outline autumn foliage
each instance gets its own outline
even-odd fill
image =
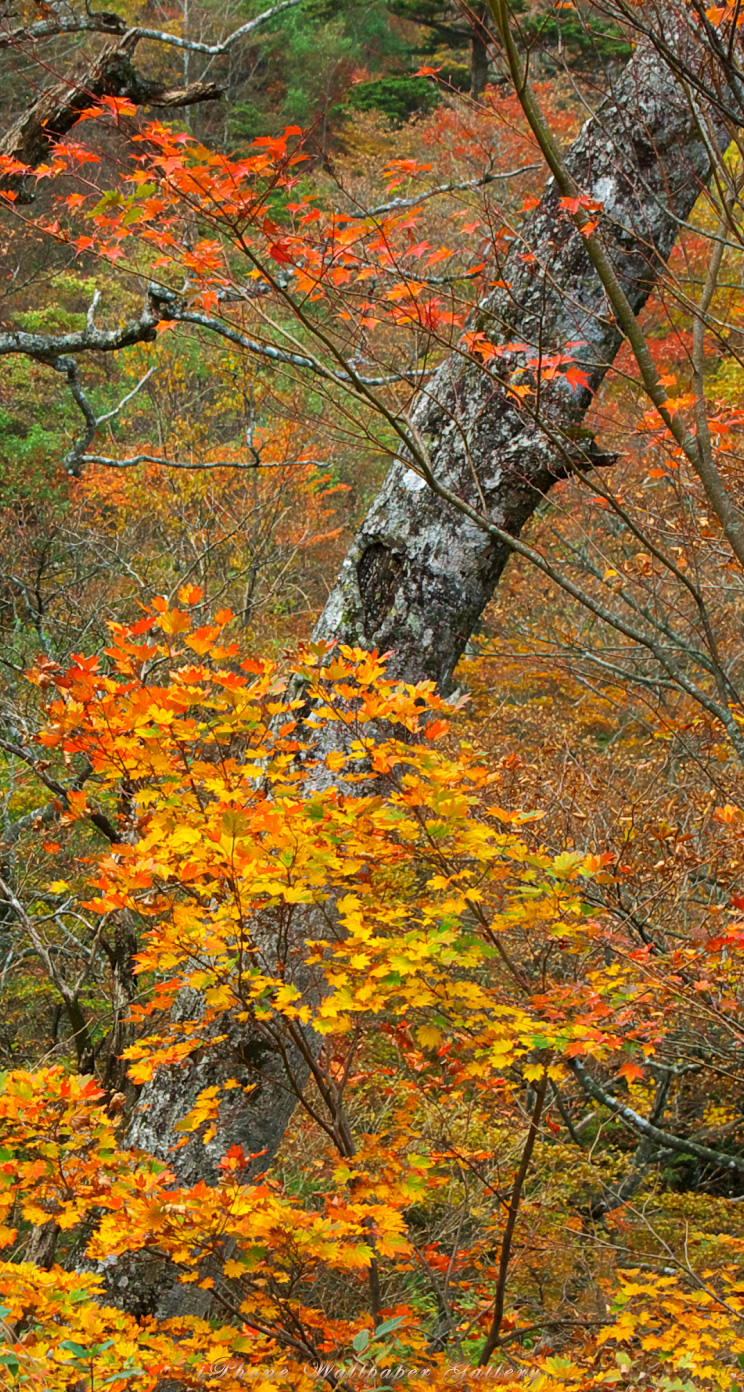
[[[10,1335],[3,1358],[10,1386],[153,1388],[175,1371],[181,1386],[241,1387],[248,1376],[300,1390],[316,1385],[320,1364],[352,1364],[357,1349],[405,1369],[408,1387],[446,1385],[453,1354],[431,1346],[431,1317],[444,1302],[462,1362],[477,1363],[501,1300],[495,1343],[519,1379],[528,1369],[537,1388],[615,1386],[638,1357],[674,1386],[676,1372],[726,1385],[728,1358],[744,1350],[740,1334],[739,1228],[712,1229],[722,1201],[659,1197],[652,1214],[613,1217],[626,1239],[617,1252],[598,1233],[596,1145],[575,1148],[563,1095],[574,1060],[598,1061],[638,1111],[659,1082],[654,1060],[694,1037],[697,1021],[735,1036],[741,1028],[738,955],[744,931],[735,914],[717,938],[661,952],[591,908],[589,891],[621,874],[612,854],[549,853],[539,845],[540,816],[501,807],[504,772],[448,725],[451,713],[430,688],[397,685],[379,655],[307,646],[286,670],[245,654],[230,634],[230,611],[204,614],[200,589],[186,585],[175,608],[160,598],[134,626],[113,623],[106,664],[79,656],[66,672],[40,661],[32,678],[51,694],[42,744],[54,759],[90,761],[96,792],[70,792],[62,819],[69,837],[93,813],[109,818],[119,835],[106,853],[69,861],[70,881],[50,885],[68,914],[76,902],[105,926],[128,914],[142,925],[128,1062],[131,1084],[205,1050],[227,1059],[243,1020],[284,1046],[301,1103],[298,1121],[271,1173],[229,1138],[234,1094],[260,1086],[223,1070],[177,1127],[200,1136],[213,1158],[213,1183],[178,1181],[178,1140],[169,1163],[129,1147],[116,1103],[92,1078],[55,1066],[6,1073],[0,1100],[4,1320]],[[187,1316],[137,1317],[114,1307],[108,1282],[132,1253],[200,1298]],[[687,1263],[655,1275],[645,1258],[685,1213]],[[31,1227],[57,1232],[56,1258],[44,1271],[22,1259]],[[547,1303],[554,1330],[571,1329],[570,1353],[541,1351],[532,1329]],[[624,1131],[602,1141],[603,1165],[623,1170]],[[507,1251],[504,1226],[516,1194],[519,1216]],[[520,1189],[517,1174],[531,1137],[535,1156]]]
[[[116,95],[90,103],[41,165],[0,154],[0,187],[12,251],[29,235],[75,268],[50,274],[64,322],[129,325],[131,341],[80,372],[42,349],[11,381],[24,452],[0,519],[3,668],[0,984],[8,1001],[0,1095],[0,1384],[52,1392],[379,1388],[381,1392],[495,1385],[552,1392],[628,1387],[673,1392],[735,1392],[744,1377],[744,1141],[741,1110],[744,706],[736,686],[743,611],[739,566],[718,493],[741,515],[741,150],[730,146],[639,319],[642,353],[628,333],[579,429],[570,413],[589,397],[592,351],[574,331],[549,348],[482,308],[511,255],[540,272],[525,231],[544,179],[538,142],[513,87],[493,83],[475,103],[454,97],[441,80],[442,105],[398,132],[370,119],[320,162],[316,133],[291,124],[227,152]],[[561,402],[572,419],[560,446],[605,449],[562,465],[459,667],[453,696],[394,677],[395,654],[307,639],[348,543],[390,460],[407,450],[411,488],[425,496],[427,445],[411,424],[411,405],[444,361],[464,363],[521,430],[559,434]],[[592,90],[544,71],[534,87],[555,141],[569,144]],[[599,235],[613,211],[582,194],[557,197],[548,240]],[[37,420],[39,383],[53,372],[62,473]],[[125,168],[110,188],[98,142],[127,140]],[[714,36],[738,32],[738,8],[703,13]],[[700,440],[717,465],[718,494],[695,465]],[[42,207],[27,214],[16,189],[33,181]],[[271,1112],[279,1095],[295,1108],[286,1132]],[[58,403],[70,387],[87,429]],[[88,293],[102,274],[114,308]]]

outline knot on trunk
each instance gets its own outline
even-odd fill
[[[370,641],[391,610],[403,571],[403,565],[399,557],[381,542],[373,542],[364,552],[357,565],[357,576],[363,611],[365,635]]]

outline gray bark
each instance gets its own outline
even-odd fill
[[[506,379],[525,359],[510,353],[488,374],[477,364],[453,353],[426,388],[412,414],[416,431],[428,448],[433,475],[474,510],[517,537],[549,489],[573,467],[610,462],[581,429],[584,416],[623,340],[584,248],[551,179],[538,209],[501,271],[507,286],[484,303],[473,327],[484,328],[492,341],[528,343],[546,358],[581,339],[572,356],[588,375],[591,386],[573,391],[559,378],[541,384],[538,422],[506,395]],[[408,681],[432,679],[446,692],[466,642],[495,589],[511,551],[426,488],[402,451],[354,540],[314,636],[393,651],[392,670]],[[685,95],[654,52],[644,48],[631,62],[597,117],[587,123],[566,157],[569,170],[584,193],[605,205],[600,227],[617,276],[636,314],[642,309],[676,240],[680,220],[687,219],[710,172],[710,158]],[[536,261],[521,260],[524,246],[534,250]]]
[[[560,379],[540,382],[538,420],[507,394],[508,378],[524,366],[524,356],[512,349],[487,372],[464,353],[453,352],[421,395],[413,413],[414,438],[424,442],[435,477],[470,508],[517,537],[547,492],[577,464],[608,463],[582,429],[583,418],[622,342],[580,238],[552,182],[500,272],[507,285],[484,302],[472,327],[485,329],[492,342],[529,344],[546,358],[580,339],[571,357],[587,372],[590,387],[573,390]],[[391,670],[408,682],[431,679],[447,692],[466,642],[498,583],[511,550],[428,489],[404,448],[354,540],[315,632],[318,638],[392,651]],[[568,154],[569,171],[586,194],[603,204],[600,235],[634,311],[641,311],[675,242],[679,219],[686,219],[710,173],[710,158],[685,95],[652,47],[638,51],[598,115],[587,123]],[[236,1140],[252,1151],[265,1150],[260,1168],[269,1165],[294,1110],[297,1091],[288,1084],[281,1049],[243,1027],[239,1037],[233,1027],[229,1047],[206,1053],[186,1070],[161,1071],[144,1090],[131,1137],[138,1145],[172,1163],[183,1182],[214,1178],[217,1159]],[[232,1074],[242,1055],[245,1081],[259,1068],[263,1085],[248,1099],[228,1093],[218,1138],[206,1149],[197,1136],[173,1155],[174,1126],[202,1089]],[[296,1088],[308,1067],[289,1043]],[[311,935],[295,916],[297,940]],[[161,1293],[153,1302],[162,1312],[170,1303]],[[537,259],[521,259],[527,247]]]
[[[584,1068],[579,1059],[571,1059],[568,1065],[588,1097],[599,1102],[650,1144],[664,1151],[690,1156],[732,1174],[744,1174],[744,1157],[719,1151],[690,1139],[678,1137],[642,1117],[631,1108],[621,1103],[596,1082]]]

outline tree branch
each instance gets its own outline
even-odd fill
[[[157,335],[157,326],[163,317],[162,306],[157,287],[152,286],[148,291],[145,304],[139,316],[122,326],[110,330],[97,328],[89,315],[84,329],[58,335],[11,330],[0,332],[0,357],[15,354],[22,354],[48,366],[54,366],[62,356],[84,352],[113,352],[145,342],[153,342]]]
[[[220,56],[229,52],[234,45],[279,14],[300,4],[303,0],[280,0],[282,1],[242,25],[224,40],[215,44],[208,44],[175,35],[168,32],[137,27],[130,28],[125,18],[109,12],[92,12],[78,16],[61,16],[40,21],[28,26],[21,26],[8,33],[0,33],[0,49],[17,46],[27,40],[35,40],[67,34],[90,32],[132,34],[136,42],[145,39],[210,56]]]
[[[175,460],[146,453],[141,453],[128,458],[120,459],[102,455],[84,454],[79,456],[79,465],[95,464],[116,469],[129,469],[144,463],[157,464],[169,469],[195,471],[205,471],[215,469],[250,470],[283,469],[311,465],[317,468],[327,468],[328,461],[312,459],[277,461],[263,461],[259,458],[247,462],[233,459],[203,460]]]
[[[124,34],[129,27],[125,18],[106,12],[81,15],[56,16],[25,26],[20,26],[9,32],[0,32],[0,50],[18,46],[27,40],[34,41],[69,34],[77,34],[87,32],[113,34]]]
[[[78,786],[83,786],[75,781],[66,785],[53,778],[41,764],[37,761],[32,753],[19,744],[0,739],[0,749],[18,758],[28,766],[39,780],[53,793],[59,797],[65,807],[69,806],[68,793]],[[118,831],[103,813],[88,811],[87,818],[112,844],[118,844],[122,841]],[[85,778],[89,777],[93,769],[89,769],[85,774]]]
[[[655,1147],[648,1135],[641,1135],[630,1170],[621,1183],[613,1188],[606,1186],[603,1194],[591,1203],[590,1214],[594,1220],[600,1219],[624,1204],[636,1193],[645,1179],[654,1157]],[[671,1069],[664,1069],[657,1084],[655,1099],[648,1120],[654,1127],[663,1120],[673,1075]]]
[[[535,162],[515,169],[501,172],[489,171],[480,178],[454,182],[425,190],[415,196],[399,198],[360,213],[359,217],[370,218],[377,217],[387,213],[414,207],[431,198],[451,192],[481,188],[494,182],[507,180],[531,171],[539,167]]]
[[[29,172],[47,159],[55,141],[69,132],[84,109],[97,99],[107,96],[126,98],[138,106],[181,107],[220,97],[223,89],[215,83],[198,82],[179,88],[169,88],[162,82],[143,78],[133,65],[132,56],[142,34],[135,28],[105,47],[87,68],[52,85],[13,124],[0,142],[0,160],[20,164],[24,169],[3,176],[4,187],[14,193],[18,202],[30,203],[35,195],[28,185]]]
[[[241,40],[281,13],[300,4],[303,0],[280,0],[280,2],[247,22],[236,30],[223,41],[214,45],[184,38],[163,31],[140,28],[135,31],[140,39],[148,39],[172,46],[213,57],[225,55]]]
[[[100,298],[97,292],[89,309],[84,329],[60,335],[33,333],[17,330],[0,333],[0,357],[19,354],[50,367],[66,377],[71,392],[85,420],[85,431],[65,457],[64,464],[69,474],[77,478],[85,464],[96,463],[115,468],[129,468],[143,462],[152,462],[179,469],[285,467],[289,464],[264,464],[258,459],[247,463],[235,460],[188,462],[168,459],[143,452],[132,458],[121,460],[87,452],[100,426],[117,414],[145,383],[154,369],[147,373],[113,410],[97,417],[81,385],[75,355],[86,352],[115,353],[122,348],[156,340],[158,323],[165,320],[202,328],[269,362],[310,371],[321,379],[347,390],[387,386],[402,381],[412,382],[431,374],[429,369],[376,377],[361,377],[350,366],[348,373],[328,367],[318,359],[282,350],[248,337],[224,321],[188,309],[174,292],[150,284],[140,317],[115,330],[98,329],[94,321],[94,313]],[[317,463],[321,461],[300,460],[291,463]],[[364,401],[372,399],[365,392]]]
[[[744,1157],[734,1156],[720,1152],[691,1140],[677,1137],[647,1121],[632,1109],[621,1103],[597,1083],[586,1071],[577,1058],[565,1061],[586,1094],[603,1105],[628,1126],[639,1134],[660,1147],[697,1158],[729,1171],[744,1174]]]
[[[15,354],[22,354],[46,365],[66,372],[68,367],[57,368],[63,358],[82,352],[116,352],[125,347],[156,340],[158,323],[168,321],[201,327],[270,362],[309,370],[325,380],[347,388],[357,380],[365,386],[386,386],[402,381],[418,380],[432,370],[393,373],[378,377],[361,377],[351,370],[347,373],[327,367],[317,359],[282,350],[249,337],[222,320],[188,309],[176,293],[151,284],[148,288],[146,303],[138,319],[130,320],[126,326],[112,330],[97,329],[90,320],[84,329],[60,335],[44,334],[13,330],[0,333],[0,357]]]
[[[501,1248],[496,1291],[491,1325],[478,1361],[478,1367],[485,1367],[499,1344],[501,1324],[503,1320],[507,1272],[523,1188],[529,1168],[536,1140],[548,1083],[547,1070],[538,1084],[535,1102],[520,1165],[515,1178]]]

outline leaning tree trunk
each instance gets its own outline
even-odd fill
[[[567,476],[573,465],[607,462],[582,429],[582,421],[622,341],[584,247],[552,181],[500,273],[505,283],[479,309],[473,328],[485,330],[492,343],[526,344],[546,358],[577,342],[570,355],[586,372],[590,386],[574,390],[559,378],[541,382],[539,420],[508,391],[509,381],[526,361],[513,347],[489,372],[462,352],[452,353],[422,393],[413,414],[414,435],[427,451],[433,472],[462,501],[517,537],[555,481]],[[392,651],[391,671],[408,682],[432,678],[444,692],[452,687],[455,666],[503,571],[511,550],[430,491],[403,450],[354,540],[314,634],[319,638]],[[599,230],[619,281],[635,312],[641,311],[674,245],[680,219],[686,220],[710,174],[710,158],[686,94],[651,47],[639,50],[596,116],[587,123],[568,153],[567,164],[580,189],[603,206]],[[296,1093],[287,1086],[284,1065],[263,1034],[227,1024],[228,1041],[184,1071],[162,1069],[143,1090],[131,1140],[171,1163],[183,1182],[215,1181],[217,1161],[230,1143],[240,1142],[246,1152],[263,1152],[262,1169],[271,1162],[295,1107]],[[238,1089],[228,1093],[218,1134],[206,1147],[196,1134],[171,1155],[175,1124],[193,1104],[199,1091],[241,1071],[245,1079],[261,1083],[246,1099]],[[297,944],[314,933],[298,913]],[[290,1056],[301,1079],[303,1062],[290,1047]],[[167,1312],[169,1299],[155,1298],[155,1307]]]
[[[480,100],[488,81],[489,58],[488,51],[491,40],[487,24],[488,9],[484,6],[475,11],[470,11],[468,15],[472,29],[470,71],[471,75],[470,96],[476,101]]]
[[[551,178],[539,205],[501,271],[505,285],[483,303],[471,327],[484,330],[492,343],[529,345],[531,357],[545,360],[577,343],[570,353],[590,382],[574,391],[560,375],[540,384],[539,413],[521,406],[507,387],[526,359],[514,350],[491,362],[488,372],[460,352],[450,356],[419,398],[412,417],[415,433],[426,447],[433,475],[472,509],[517,538],[547,491],[578,464],[584,468],[613,462],[582,427],[584,417],[623,340],[579,235]],[[446,692],[468,639],[493,594],[511,551],[429,489],[403,450],[351,545],[314,636],[394,652],[389,670],[410,682],[431,678]],[[604,206],[599,230],[619,281],[636,315],[643,308],[675,243],[680,221],[687,219],[710,172],[710,158],[685,95],[654,52],[644,48],[631,63],[597,116],[588,122],[566,156],[566,165],[581,191]]]

